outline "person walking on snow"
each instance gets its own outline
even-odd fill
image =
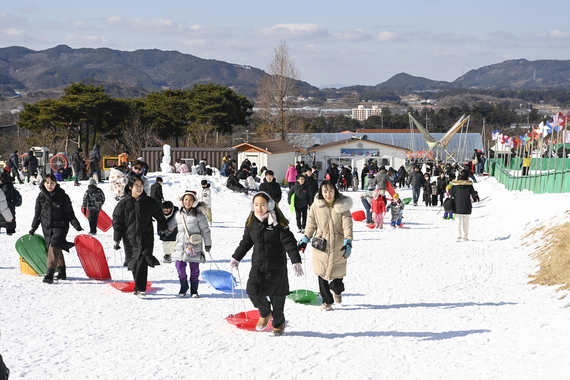
[[[91,178],[88,183],[88,187],[85,193],[83,198],[82,209],[83,212],[88,218],[90,229],[90,234],[94,236],[97,232],[98,217],[103,205],[105,202],[105,196],[102,190],[97,187],[97,181],[93,178]]]
[[[314,236],[313,255],[313,264],[314,272],[318,277],[320,293],[323,300],[321,310],[328,311],[332,310],[333,299],[339,305],[342,301],[342,293],[345,289],[343,279],[346,275],[347,259],[351,254],[353,235],[353,223],[350,210],[353,204],[352,199],[341,194],[331,181],[326,180],[322,182],[308,217],[307,228],[299,244],[300,249],[305,249],[310,240],[309,238]],[[330,293],[332,289],[334,296]]]
[[[386,211],[391,211],[391,225],[394,229],[397,226],[401,228],[403,227],[402,221],[403,217],[403,212],[405,205],[400,199],[398,193],[394,193],[393,198],[386,208]]]
[[[200,272],[199,265],[206,262],[206,258],[204,252],[210,252],[212,245],[209,224],[206,216],[207,208],[206,204],[202,202],[198,202],[196,192],[192,191],[186,190],[180,199],[182,208],[176,217],[178,233],[176,241],[176,245],[172,254],[172,259],[176,260],[176,267],[181,287],[178,295],[183,298],[187,293],[189,288],[186,268],[188,263],[190,271],[190,289],[192,298],[199,298],[198,292],[199,278]]]
[[[383,218],[386,211],[386,207],[383,198],[378,190],[373,190],[373,197],[371,206],[372,216],[376,229],[383,229]]]
[[[239,263],[253,246],[252,264],[247,283],[246,291],[254,306],[259,310],[260,318],[255,328],[259,331],[264,331],[272,317],[273,319],[273,333],[278,336],[284,333],[286,322],[284,311],[286,297],[289,293],[289,287],[287,269],[287,254],[290,258],[296,276],[303,276],[301,258],[294,235],[289,228],[287,219],[283,215],[275,201],[267,193],[259,192],[252,198],[252,210],[246,222],[243,236],[232,257],[230,264],[232,268],[238,268]]]
[[[93,147],[93,148],[89,154],[89,163],[90,173],[92,177],[93,177],[96,172],[97,174],[97,179],[99,183],[103,182],[101,171],[99,164],[102,158],[100,152],[99,153],[100,146],[96,143]]]
[[[303,175],[299,175],[296,182],[290,189],[288,195],[288,204],[291,204],[291,198],[293,194],[295,195],[294,200],[294,205],[295,211],[298,230],[299,233],[303,233],[307,222],[307,214],[308,202],[311,197],[311,191],[309,187],[305,182],[305,178]]]
[[[212,221],[212,208],[211,187],[210,183],[206,180],[201,180],[201,189],[197,194],[199,202],[203,202],[206,206],[206,215],[208,220],[211,225]]]
[[[66,274],[66,266],[64,256],[62,250],[68,251],[74,245],[66,241],[67,234],[69,230],[70,222],[78,232],[83,230],[74,213],[70,198],[60,186],[53,174],[47,174],[40,184],[40,193],[36,199],[35,212],[29,234],[33,236],[40,224],[41,224],[47,250],[48,250],[47,270],[43,283],[53,284],[56,267],[58,271],[57,279],[63,280],[67,279]]]
[[[154,236],[153,217],[157,221],[161,234],[167,234],[168,227],[160,204],[154,199],[149,197],[144,191],[143,179],[134,175],[129,181],[126,187],[126,193],[121,201],[116,206],[113,213],[114,249],[119,251],[121,239],[123,241],[125,253],[125,264],[132,273],[135,284],[134,289],[134,294],[142,298],[146,297],[146,291],[148,272],[148,266],[153,267],[161,263],[153,256]]]
[[[470,174],[469,170],[462,170],[457,180],[452,181],[452,186],[450,192],[450,194],[455,204],[455,211],[456,233],[457,242],[468,241],[469,219],[472,209],[471,198],[476,196],[473,186],[473,182],[469,180]]]

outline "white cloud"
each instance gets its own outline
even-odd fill
[[[559,29],[554,29],[547,32],[537,32],[534,37],[538,39],[559,40],[563,40],[570,39],[570,32],[563,31]]]
[[[280,39],[318,38],[329,37],[329,33],[327,29],[317,24],[305,23],[294,23],[290,24],[278,24],[268,28],[255,30],[252,32],[256,35],[262,37]]]
[[[334,33],[333,32],[333,37],[340,40],[353,41],[362,41],[367,40],[371,38],[371,36],[363,30],[361,29],[351,29],[347,30],[344,30],[340,32]]]
[[[68,34],[63,37],[66,42],[71,45],[77,45],[98,47],[103,46],[117,46],[119,45],[111,41],[107,38],[103,36],[97,36],[93,35],[81,36],[70,34]]]
[[[378,39],[383,42],[386,42],[394,40],[395,36],[395,34],[391,32],[387,31],[383,31],[378,34]]]
[[[138,33],[159,34],[165,34],[186,35],[194,37],[208,37],[227,38],[232,36],[230,28],[205,27],[200,25],[188,25],[184,23],[178,23],[168,19],[162,19],[122,18],[118,16],[112,16],[104,19],[104,23],[116,27],[134,31]]]
[[[15,29],[16,28],[10,28],[12,29],[3,30],[2,32],[7,35],[12,36],[19,36],[23,34],[22,32]]]

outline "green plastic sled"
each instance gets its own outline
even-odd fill
[[[16,241],[15,247],[21,258],[39,275],[45,275],[47,271],[47,262],[48,254],[45,243],[45,240],[43,236],[37,234],[32,236],[26,234]]]

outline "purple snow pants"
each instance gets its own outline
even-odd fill
[[[190,270],[190,282],[198,282],[200,273],[199,264],[198,262],[189,262]],[[186,265],[187,263],[186,262],[177,260],[175,264],[176,268],[178,272],[179,279],[187,279]]]

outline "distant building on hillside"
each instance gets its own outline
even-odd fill
[[[358,105],[358,108],[352,109],[352,118],[356,120],[363,121],[367,119],[371,116],[380,116],[381,114],[381,109],[377,106],[372,106],[371,108],[363,106],[364,105]]]

